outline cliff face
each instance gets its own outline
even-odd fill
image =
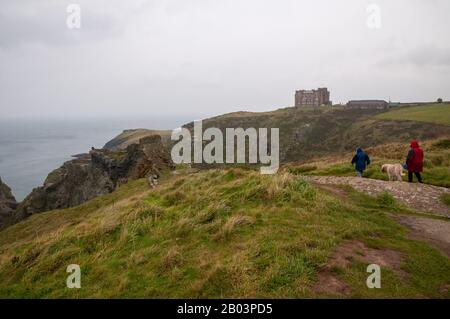
[[[153,172],[174,167],[169,154],[162,145],[161,137],[156,135],[141,139],[138,144],[129,145],[125,150],[116,152],[104,149],[92,149],[88,155],[66,162],[59,168],[50,173],[42,186],[34,189],[18,207],[14,215],[14,221],[19,221],[33,214],[51,210],[70,207],[78,205],[97,196],[112,192],[121,184],[125,183],[130,179],[142,178]]]
[[[17,203],[14,197],[11,192],[11,190],[7,185],[2,182],[1,177],[0,180],[0,228],[5,225],[5,224],[9,219],[11,217],[14,210],[17,206]]]

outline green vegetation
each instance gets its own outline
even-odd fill
[[[450,139],[441,139],[425,142],[423,145],[425,156],[423,178],[425,183],[438,186],[450,187]],[[381,165],[388,163],[397,163],[401,164],[405,162],[408,149],[408,145],[395,143],[367,149],[372,162],[364,173],[364,177],[383,180],[387,180],[388,178],[386,173],[381,172]],[[311,163],[298,166],[296,165],[290,165],[288,169],[292,173],[298,175],[344,176],[355,176],[354,168],[350,163],[352,154],[348,154],[348,156],[337,159],[330,159],[315,163]],[[404,180],[407,181],[406,170]]]
[[[441,198],[442,202],[450,207],[450,194],[443,194]]]
[[[159,130],[137,129],[131,129],[129,130],[125,130],[114,138],[105,144],[105,149],[116,150],[124,150],[128,145],[133,144],[138,144],[140,139],[150,136],[157,135],[161,135],[163,143],[167,143],[170,138],[171,130]]]
[[[365,173],[367,177],[386,180],[387,176],[379,170],[383,163],[404,163],[411,137],[421,140],[450,135],[449,127],[424,122],[441,123],[448,115],[448,104],[426,106],[427,117],[418,116],[410,122],[401,121],[425,108],[408,107],[381,114],[377,111],[334,109],[286,109],[258,114],[241,112],[213,118],[204,122],[204,127],[279,127],[282,158],[288,162],[321,157],[321,161],[313,161],[306,164],[289,164],[276,176],[263,176],[251,168],[241,167],[195,172],[182,164],[178,166],[176,175],[164,175],[158,188],[150,189],[146,180],[131,181],[110,194],[96,198],[78,207],[38,214],[0,232],[0,298],[106,298],[115,297],[258,298],[337,297],[383,298],[428,297],[449,298],[450,259],[426,243],[410,239],[405,229],[392,219],[392,215],[415,213],[400,205],[387,192],[374,197],[359,193],[348,187],[319,188],[306,182],[300,175],[321,175],[354,176],[354,169],[350,162],[355,146],[363,146],[371,157],[372,163]],[[349,242],[362,243],[371,249],[395,251],[401,256],[400,269],[383,269],[383,289],[366,289],[367,263],[350,258],[346,267],[338,266],[332,268],[332,275],[349,287],[346,294],[317,290],[321,277],[336,250]],[[450,188],[450,138],[424,142],[425,157],[424,182]],[[79,264],[82,270],[81,289],[66,289],[66,267],[70,264]],[[111,147],[127,145],[130,132],[126,132]],[[450,203],[448,196],[442,196],[442,202]]]
[[[437,103],[439,104],[434,104],[411,107],[403,107],[384,113],[377,115],[376,118],[386,120],[405,120],[423,122],[427,122],[439,124],[450,125],[450,103]]]
[[[316,292],[318,276],[335,250],[346,241],[361,241],[371,248],[396,250],[401,254],[401,273],[388,269],[384,270],[383,289],[370,289],[366,287],[367,265],[357,260],[349,260],[349,267],[336,267],[334,275],[349,286],[350,296],[363,298],[396,297],[450,297],[442,288],[447,284],[450,272],[450,260],[425,243],[408,239],[405,230],[387,215],[404,211],[388,193],[373,198],[344,187],[344,197],[311,185],[301,178],[286,172],[271,176],[265,176],[251,170],[234,168],[227,170],[214,170],[191,173],[187,170],[180,170],[178,175],[164,178],[156,189],[149,190],[145,180],[134,181],[122,186],[118,191],[92,200],[79,207],[39,214],[0,232],[0,297],[74,298],[95,297],[186,297],[193,298],[260,297],[264,298],[327,297],[333,296],[333,292]],[[73,263],[79,264],[82,270],[81,289],[66,289],[66,266]]]
[[[309,161],[326,156],[334,156],[354,150],[358,147],[372,147],[387,143],[404,142],[408,143],[412,138],[420,141],[438,138],[444,136],[450,136],[450,126],[441,125],[419,121],[406,121],[380,117],[385,117],[392,112],[381,110],[353,110],[335,106],[330,106],[317,108],[310,107],[286,108],[270,112],[235,112],[203,120],[203,128],[215,127],[223,129],[231,127],[254,128],[279,128],[280,138],[280,150],[282,161],[287,162]],[[414,110],[414,107],[408,107],[403,110]],[[447,109],[450,115],[450,105]],[[441,114],[437,117],[442,120]]]

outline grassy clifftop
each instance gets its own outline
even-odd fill
[[[128,129],[130,130],[125,130],[120,134],[108,142],[104,145],[104,149],[112,150],[113,151],[122,150],[126,149],[127,146],[131,144],[138,144],[140,139],[150,136],[156,135],[160,135],[164,144],[169,143],[171,131],[169,130],[160,130],[138,129]]]
[[[409,107],[402,107],[398,109],[393,110],[389,112],[380,114],[376,116],[378,119],[389,120],[405,120],[421,122],[426,122],[439,124],[446,125],[450,125],[450,103],[442,103],[440,104],[432,104],[419,106]]]
[[[392,220],[388,215],[407,211],[386,194],[376,197],[365,196],[347,188],[332,192],[311,185],[301,178],[286,172],[273,176],[263,176],[253,170],[235,169],[194,172],[182,169],[177,175],[164,176],[160,186],[151,190],[143,179],[121,186],[118,191],[92,200],[78,207],[39,214],[0,232],[0,297],[193,297],[327,297],[332,296],[373,297],[449,297],[447,286],[450,272],[450,260],[425,243],[408,239],[405,229]],[[373,251],[395,257],[397,264],[383,266],[383,289],[370,289],[366,287],[367,263],[358,258],[368,251]],[[66,289],[66,266],[74,263],[82,266],[81,289]],[[330,259],[340,248],[349,246],[353,249],[345,264],[330,265]],[[342,290],[325,289],[321,281],[326,276],[332,276],[346,288]]]

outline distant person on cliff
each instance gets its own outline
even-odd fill
[[[363,173],[366,168],[370,163],[370,159],[368,155],[361,149],[363,148],[359,148],[356,150],[356,154],[353,158],[351,164],[355,164],[355,170],[357,174],[358,177],[363,177]]]
[[[406,160],[406,164],[408,172],[408,180],[411,184],[413,181],[413,172],[417,179],[418,179],[419,183],[423,183],[421,175],[423,168],[424,152],[419,146],[418,142],[414,139],[410,144],[410,149],[407,156]]]

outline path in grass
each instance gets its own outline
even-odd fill
[[[342,195],[343,189],[330,189],[335,185],[348,185],[359,191],[372,195],[376,195],[387,192],[400,202],[411,208],[437,216],[442,216],[450,218],[450,208],[441,201],[441,195],[450,193],[448,188],[422,184],[414,184],[403,182],[390,182],[379,180],[365,178],[349,177],[327,176],[309,176],[305,178],[317,185],[321,186],[332,191],[338,195]],[[450,258],[450,221],[409,215],[394,215],[394,219],[401,224],[407,227],[410,231],[409,235],[412,239],[423,240],[428,242],[437,248]]]
[[[359,191],[372,195],[377,195],[384,192],[390,193],[395,199],[409,207],[422,212],[426,212],[437,216],[450,217],[450,207],[444,204],[441,199],[443,194],[450,194],[450,189],[426,184],[399,182],[391,182],[365,178],[333,176],[307,176],[306,179],[314,183],[321,185],[349,185]]]
[[[405,215],[401,215],[394,218],[400,223],[410,229],[409,237],[413,239],[429,241],[428,242],[443,252],[450,258],[450,222],[445,221],[438,219],[433,219],[424,217]]]

